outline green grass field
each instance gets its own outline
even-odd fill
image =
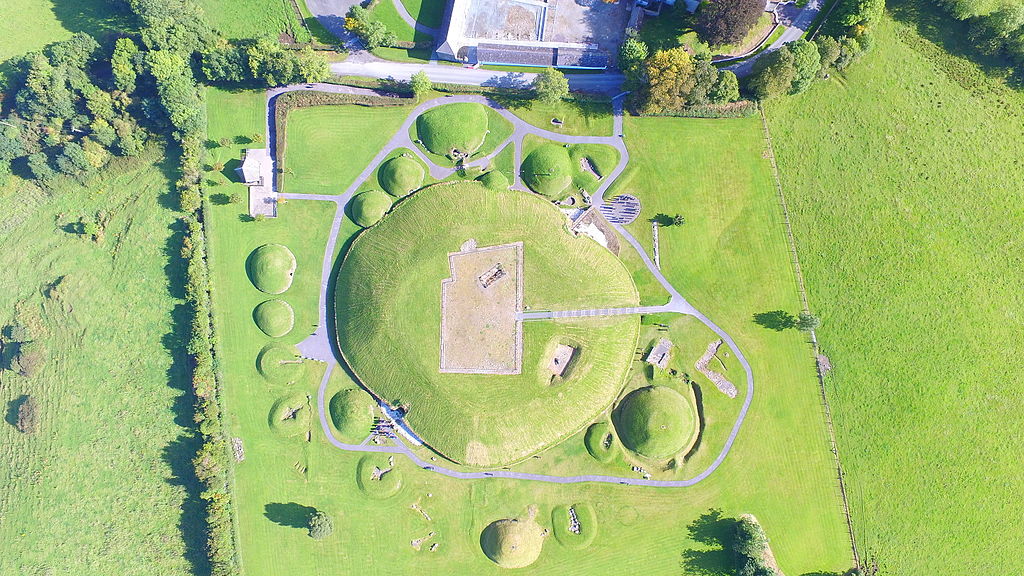
[[[178,256],[183,232],[172,209],[174,164],[161,159],[162,150],[151,148],[135,161],[117,161],[86,186],[64,184],[51,195],[16,179],[0,193],[0,208],[5,214],[0,230],[6,249],[0,253],[0,294],[0,326],[17,320],[29,326],[47,351],[47,361],[39,374],[30,380],[6,370],[0,371],[0,404],[8,420],[0,424],[0,538],[6,544],[0,558],[0,574],[70,573],[101,576],[117,573],[148,575],[182,574],[207,571],[197,490],[190,462],[198,443],[193,436],[192,407],[184,346],[189,326],[182,299],[183,265]],[[24,393],[36,397],[42,412],[40,431],[30,437],[15,431],[10,410]],[[102,210],[109,218],[100,243],[67,231],[79,217],[92,217]]]
[[[693,302],[734,336],[754,366],[759,385],[749,418],[724,464],[708,480],[692,488],[669,490],[586,484],[567,486],[501,480],[461,481],[420,470],[396,457],[394,481],[374,484],[367,476],[368,467],[388,465],[387,458],[366,458],[330,447],[318,429],[314,403],[311,436],[283,437],[267,425],[273,403],[292,391],[314,394],[324,368],[312,363],[293,384],[271,384],[256,372],[255,357],[269,340],[257,330],[250,316],[260,297],[244,276],[244,258],[255,247],[270,242],[288,245],[299,262],[295,283],[286,295],[295,308],[296,327],[282,342],[297,343],[313,328],[318,278],[302,277],[311,270],[303,262],[319,262],[333,212],[327,203],[292,201],[282,207],[279,220],[256,223],[241,222],[238,205],[213,205],[211,214],[215,304],[231,433],[244,439],[247,457],[236,469],[240,551],[248,575],[279,574],[282,565],[303,574],[400,572],[497,574],[504,572],[483,554],[479,540],[484,527],[501,518],[525,518],[528,505],[538,506],[537,524],[552,530],[536,563],[519,570],[524,574],[584,573],[598,575],[621,574],[621,558],[640,548],[645,554],[631,556],[631,570],[649,573],[717,574],[728,569],[730,553],[714,545],[721,525],[706,522],[712,509],[720,509],[726,518],[754,512],[769,533],[776,556],[787,574],[843,571],[850,565],[849,554],[838,506],[808,348],[798,333],[767,331],[751,322],[751,315],[766,308],[794,308],[797,302],[776,200],[764,159],[759,123],[743,120],[629,119],[625,131],[636,165],[620,188],[639,195],[651,209],[688,216],[685,227],[663,230],[664,270]],[[584,431],[512,469],[573,474],[579,457],[596,469],[631,474],[621,458],[605,465],[586,454]],[[736,402],[712,390],[703,396],[707,423],[699,449],[684,469],[696,472],[713,459],[735,416]],[[683,351],[679,362],[692,362],[708,343],[709,332],[689,318],[660,318]],[[224,110],[233,123],[215,120],[225,102],[211,93],[211,139],[253,132],[236,109]],[[299,525],[313,507],[327,511],[335,518],[335,535],[315,543]],[[574,543],[560,526],[569,505],[577,506],[588,539]],[[355,385],[337,367],[328,385],[327,399]],[[639,345],[647,346],[662,333],[645,324]],[[346,221],[338,244],[341,250],[358,227]],[[643,372],[634,370],[626,389],[648,384]],[[653,302],[664,295],[648,281],[645,297]],[[739,380],[737,364],[725,358],[726,374]],[[435,533],[418,551],[409,543]],[[414,504],[429,513],[430,520],[409,507]],[[495,163],[507,166],[507,153]],[[738,169],[739,179],[724,178]],[[702,376],[690,374],[706,389]]]
[[[126,10],[122,11],[106,0],[83,0],[72,2],[65,0],[6,0],[0,8],[0,63],[12,57],[43,48],[49,43],[67,39],[75,32],[85,32],[98,37],[118,31],[120,26],[130,18]]]
[[[438,29],[442,23],[446,3],[441,0],[402,0],[402,2],[408,12],[421,24],[428,27]]]
[[[610,102],[605,101],[573,100],[564,100],[557,104],[552,105],[530,100],[509,102],[509,110],[525,121],[533,125],[550,131],[573,135],[612,136],[613,118]],[[561,125],[552,124],[553,119],[561,120]]]
[[[323,106],[295,110],[289,113],[287,124],[287,149],[285,153],[284,166],[287,191],[292,193],[339,194],[346,189],[392,136],[411,111],[410,107]]]
[[[1023,155],[1024,97],[921,38],[912,27],[886,20],[878,29],[877,48],[845,76],[817,85],[806,95],[771,104],[767,111],[813,309],[824,319],[818,334],[834,368],[828,382],[861,547],[876,557],[887,575],[931,574],[955,563],[959,572],[986,575],[1022,573],[1024,560],[1006,551],[1003,535],[1020,532],[1024,523],[1010,496],[1024,490],[1018,456],[1024,431],[1016,409],[1022,401],[1021,389],[1013,384],[1022,367],[1019,351],[1024,347],[1020,325],[1024,307],[1013,278],[1020,276],[1019,225],[1024,187],[1017,176]]]
[[[240,39],[265,37],[277,40],[281,34],[287,34],[302,42],[309,41],[309,35],[302,26],[290,0],[198,0],[211,26],[222,33],[227,37]]]
[[[547,203],[521,192],[488,190],[479,185],[466,183],[429,188],[408,198],[375,229],[360,237],[352,246],[339,273],[337,307],[339,344],[353,370],[373,391],[388,400],[410,404],[409,423],[434,449],[457,462],[497,465],[519,460],[574,432],[607,407],[621,388],[636,333],[637,319],[626,317],[603,321],[534,322],[524,325],[522,375],[506,376],[439,373],[441,280],[450,277],[448,255],[472,237],[482,246],[524,241],[524,306],[538,310],[631,305],[637,297],[626,270],[590,239],[577,239],[561,230],[563,217]],[[546,351],[554,340],[576,342],[580,348],[580,365],[566,381],[555,386],[545,383]],[[540,411],[548,414],[549,424],[530,431],[526,424]],[[424,226],[435,230],[431,243],[421,242]],[[510,422],[518,433],[508,433]]]

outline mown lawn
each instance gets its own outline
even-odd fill
[[[82,0],[71,2],[64,0],[5,0],[0,7],[0,64],[9,58],[42,48],[50,43],[69,38],[74,32],[85,32],[100,38],[107,33],[116,32],[126,19],[131,18],[126,11],[115,8],[115,4],[104,0]]]
[[[403,4],[409,13],[422,25],[432,28],[437,29],[441,27],[446,3],[442,0],[402,0]]]
[[[211,26],[229,38],[237,39],[267,37],[276,41],[281,34],[291,35],[299,42],[309,41],[309,35],[302,26],[290,0],[198,0]]]
[[[395,462],[402,486],[396,495],[380,500],[365,494],[354,479],[361,456],[331,448],[314,423],[309,443],[302,437],[286,439],[271,431],[266,418],[276,397],[292,392],[315,394],[322,368],[310,364],[302,381],[286,388],[263,381],[253,362],[265,339],[252,323],[252,309],[258,301],[240,263],[250,249],[268,241],[289,245],[300,263],[295,285],[284,294],[297,311],[296,331],[284,341],[297,342],[304,336],[299,326],[315,311],[317,290],[311,279],[302,280],[304,262],[321,260],[323,242],[333,211],[323,203],[288,202],[276,222],[241,223],[237,206],[212,207],[214,285],[231,433],[244,439],[247,459],[237,469],[237,496],[242,557],[248,575],[278,574],[282,566],[306,574],[351,573],[495,574],[504,572],[480,553],[479,535],[484,526],[497,519],[523,515],[530,504],[538,506],[538,523],[553,529],[552,512],[574,502],[594,506],[598,536],[585,551],[573,550],[548,537],[539,560],[522,574],[621,574],[621,558],[630,557],[630,570],[652,574],[719,574],[730,570],[730,553],[717,542],[730,531],[726,523],[714,521],[717,508],[727,520],[747,511],[759,516],[786,573],[842,572],[851,564],[831,471],[809,351],[800,334],[768,332],[752,323],[750,315],[768,308],[796,308],[795,286],[757,122],[657,120],[629,121],[626,138],[638,166],[628,188],[659,210],[686,213],[688,224],[672,232],[662,258],[673,261],[665,270],[694,303],[733,334],[753,365],[758,386],[751,412],[727,460],[709,479],[690,489],[653,489],[587,484],[564,486],[507,480],[460,481],[417,469],[399,457]],[[582,433],[512,469],[574,473],[573,458],[587,458]],[[667,320],[687,362],[703,351],[709,333],[688,319]],[[694,467],[713,459],[713,444],[730,426],[733,401],[708,395],[718,415],[710,425],[707,448],[696,455]],[[305,507],[324,509],[335,518],[336,531],[327,541],[313,542],[300,527]],[[327,394],[350,385],[336,367]],[[418,552],[410,542],[435,533]],[[236,129],[228,127],[210,137],[234,136]],[[646,325],[644,338],[656,338],[660,333]],[[423,507],[430,519],[409,508],[413,503]],[[345,223],[342,240],[356,231]],[[632,475],[624,463],[614,473]],[[375,110],[359,108],[353,114],[372,114]],[[736,366],[725,360],[730,376]]]
[[[322,106],[294,110],[289,113],[287,124],[287,146],[284,156],[286,191],[293,193],[324,194],[340,194],[350,185],[391,137],[410,113],[411,107],[402,106],[388,107]]]
[[[1024,151],[1024,97],[921,38],[908,26],[888,21],[879,26],[877,48],[845,76],[818,85],[804,96],[770,104],[767,111],[799,245],[812,308],[824,319],[818,336],[835,369],[828,380],[859,541],[890,575],[932,574],[954,564],[959,572],[975,574],[1024,573],[1024,559],[1006,551],[1004,534],[1020,533],[1024,525],[1016,497],[1024,488],[1019,464],[1024,427],[1018,408],[1024,399],[1016,380],[1022,370],[1024,304],[1017,280],[1021,264],[1019,242],[1024,186],[1018,176]]]
[[[547,104],[537,101],[515,100],[508,103],[509,110],[514,114],[530,124],[550,131],[572,135],[612,136],[613,122],[611,105],[608,101],[564,100],[556,104]],[[552,124],[553,118],[562,121],[561,125]]]
[[[17,321],[28,326],[46,350],[46,361],[39,375],[26,379],[8,370],[0,370],[0,405],[8,419],[0,424],[0,535],[0,573],[6,574],[153,575],[201,573],[206,569],[201,508],[191,463],[197,443],[193,435],[192,404],[184,345],[188,335],[188,320],[182,298],[183,265],[179,257],[182,235],[172,183],[175,176],[173,162],[160,159],[163,151],[153,146],[135,161],[117,160],[86,186],[65,183],[51,195],[17,179],[0,193],[0,209],[5,214],[0,230],[4,248],[0,256],[0,327]],[[13,414],[23,394],[36,398],[42,412],[40,431],[31,437],[15,431]],[[102,211],[109,220],[100,243],[72,232],[80,217],[93,218]]]

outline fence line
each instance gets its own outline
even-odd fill
[[[858,568],[862,567],[851,515],[845,477],[835,436],[833,421],[825,385],[825,374],[822,363],[817,360],[822,353],[814,330],[810,330],[810,336],[814,355],[820,395],[830,444],[830,450],[833,454],[844,517],[847,525],[854,565]],[[798,256],[796,243],[791,224],[788,207],[782,187],[769,128],[763,108],[759,106],[768,155],[783,216],[785,228],[803,311],[810,314],[806,292],[804,279]]]

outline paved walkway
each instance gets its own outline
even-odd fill
[[[777,10],[780,23],[788,28],[769,46],[757,54],[747,59],[724,68],[733,71],[737,76],[742,77],[749,75],[752,71],[755,62],[761,57],[770,52],[777,50],[786,44],[800,39],[810,27],[823,6],[824,0],[810,0],[803,8],[797,7],[796,2],[788,2],[779,6]]]
[[[394,446],[358,445],[344,444],[334,438],[327,421],[324,396],[329,376],[336,362],[343,361],[336,356],[329,329],[329,280],[334,268],[338,236],[344,215],[344,207],[366,179],[371,176],[378,165],[396,148],[410,148],[428,165],[431,175],[450,174],[454,169],[437,165],[421,154],[409,137],[409,129],[419,115],[432,108],[455,102],[474,102],[490,106],[513,124],[514,130],[511,136],[496,148],[496,153],[509,144],[515,145],[515,188],[524,189],[518,174],[521,161],[522,140],[528,134],[563,143],[591,143],[611,145],[620,151],[620,160],[591,197],[592,204],[600,209],[604,194],[625,169],[629,160],[629,152],[623,140],[623,92],[613,99],[613,136],[571,136],[550,131],[530,125],[496,103],[482,96],[468,95],[437,98],[423,103],[414,108],[396,133],[345,191],[337,196],[325,195],[281,194],[290,200],[331,201],[337,206],[323,259],[318,328],[297,346],[304,357],[325,362],[329,365],[319,389],[318,400],[322,429],[333,445],[346,450],[359,451],[404,453],[421,468],[456,478],[479,478],[498,477],[558,483],[601,482],[641,486],[686,487],[695,484],[714,472],[728,454],[748,412],[754,393],[753,374],[749,364],[730,336],[690,304],[655,266],[638,240],[620,224],[611,224],[636,250],[649,270],[670,295],[669,303],[661,306],[592,310],[523,312],[523,320],[562,317],[580,317],[613,314],[637,314],[667,312],[691,315],[706,325],[728,345],[746,372],[747,390],[743,405],[723,448],[712,464],[696,476],[686,480],[663,481],[598,475],[587,475],[566,477],[506,471],[464,472],[450,469],[422,460],[396,437]],[[292,90],[311,89],[301,85],[277,90],[277,94]],[[469,165],[486,165],[493,155],[474,161]],[[549,316],[526,317],[533,314]],[[268,92],[269,102],[274,97]]]

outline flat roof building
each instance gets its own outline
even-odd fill
[[[658,367],[663,370],[667,368],[668,363],[670,359],[670,355],[672,344],[668,339],[662,338],[652,349],[645,359],[645,362]]]

